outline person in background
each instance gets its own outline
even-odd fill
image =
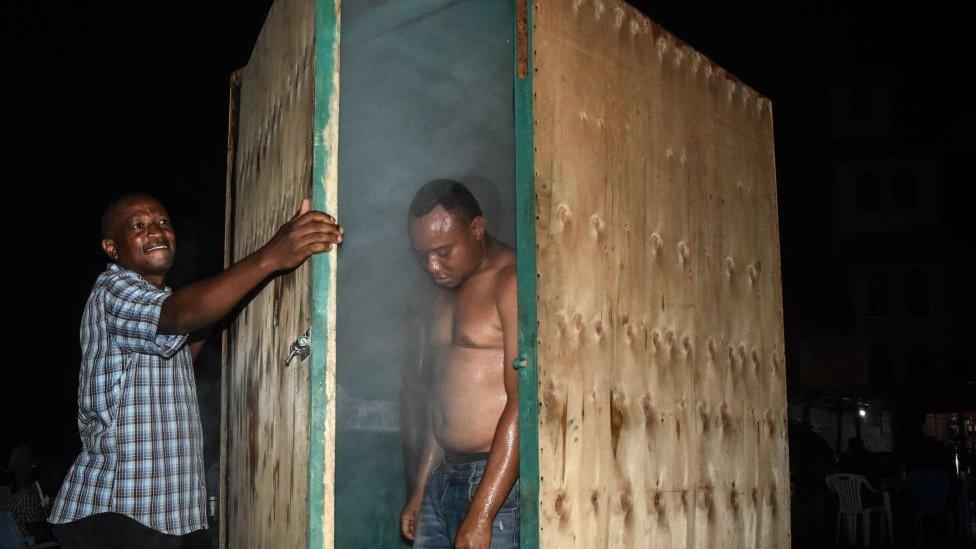
[[[342,240],[342,230],[330,215],[310,210],[309,199],[303,200],[296,213],[264,246],[217,275],[173,291],[164,284],[175,257],[176,236],[167,211],[157,199],[143,194],[128,194],[111,203],[102,215],[102,248],[109,260],[108,268],[97,279],[86,304],[81,323],[82,362],[79,374],[78,424],[82,448],[54,502],[50,520],[62,548],[105,548],[207,547],[207,504],[201,428],[192,361],[204,342],[188,342],[189,334],[215,324],[264,281],[301,265],[313,254],[329,251]]]
[[[5,471],[10,477],[10,487],[12,493],[30,484],[34,479],[35,454],[32,448],[24,441],[22,437],[19,437],[18,441],[11,449]]]
[[[54,540],[50,525],[47,521],[53,497],[58,491],[64,476],[64,469],[58,461],[49,461],[39,468],[37,479],[14,493],[5,509],[11,516],[23,536],[32,538],[35,544]]]

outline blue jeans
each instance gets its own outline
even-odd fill
[[[452,549],[454,539],[472,501],[484,474],[486,460],[462,464],[452,464],[444,462],[433,472],[427,483],[419,516],[414,545],[414,549]],[[519,548],[519,483],[517,479],[515,484],[493,522],[491,548],[496,549]]]

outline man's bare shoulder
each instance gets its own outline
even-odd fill
[[[493,292],[496,303],[515,298],[517,294],[517,266],[513,256],[512,261],[500,267],[496,272],[495,276]]]

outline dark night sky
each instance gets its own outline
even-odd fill
[[[4,78],[4,220],[8,246],[5,292],[8,359],[0,378],[3,425],[18,424],[51,437],[53,450],[71,449],[76,443],[75,421],[78,350],[77,329],[84,300],[104,261],[98,245],[97,221],[102,208],[113,196],[136,189],[156,194],[167,204],[175,221],[180,245],[173,284],[215,272],[221,260],[228,74],[244,65],[270,2],[67,3],[22,1],[3,4]],[[843,322],[844,312],[829,273],[819,262],[833,224],[828,180],[809,178],[801,157],[822,140],[823,97],[810,92],[826,75],[884,68],[906,83],[898,119],[946,157],[951,180],[946,190],[946,230],[971,234],[962,193],[974,180],[963,168],[974,149],[974,111],[965,82],[971,67],[965,18],[932,6],[879,9],[858,3],[805,1],[763,4],[694,1],[643,3],[639,6],[655,20],[774,101],[787,329],[810,322]]]

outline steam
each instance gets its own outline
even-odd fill
[[[386,401],[390,410],[396,410],[401,372],[416,343],[422,298],[430,283],[413,256],[406,233],[407,208],[415,190],[428,180],[447,177],[463,181],[480,201],[488,219],[489,232],[504,242],[513,243],[514,135],[511,4],[503,1],[397,2],[376,0],[344,4],[342,35],[339,155],[340,196],[339,217],[347,230],[339,261],[338,352],[340,393],[350,401]],[[372,405],[377,423],[396,419],[381,405]]]
[[[425,294],[433,286],[413,255],[407,236],[407,209],[415,191],[429,179],[450,178],[464,182],[478,198],[487,217],[489,233],[507,243],[513,243],[514,171],[513,53],[514,9],[510,0],[413,1],[363,0],[343,3],[340,73],[339,153],[339,216],[347,231],[339,257],[337,344],[338,374],[336,485],[336,546],[399,547],[398,515],[406,496],[398,413],[403,372],[417,353],[426,301]]]

